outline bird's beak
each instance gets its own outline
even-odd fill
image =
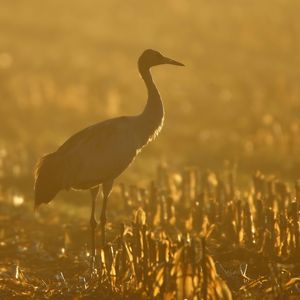
[[[164,57],[163,62],[164,64],[168,64],[180,66],[185,66],[185,65],[179,62],[174,60],[167,57]]]

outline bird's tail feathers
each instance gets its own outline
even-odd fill
[[[35,169],[35,181],[34,186],[35,200],[34,207],[36,211],[40,204],[50,202],[60,190],[62,186],[62,175],[61,168],[62,166],[60,162],[61,160],[56,153],[50,153],[42,157],[38,163]]]

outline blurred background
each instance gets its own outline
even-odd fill
[[[69,136],[84,127],[104,119],[125,114],[135,114],[141,111],[146,100],[146,90],[138,74],[136,64],[138,57],[145,48],[152,48],[186,64],[186,68],[158,67],[152,71],[163,98],[166,112],[165,126],[159,138],[146,149],[125,174],[122,180],[133,180],[151,177],[160,161],[175,166],[198,164],[201,169],[218,168],[227,161],[237,165],[241,173],[255,171],[272,172],[293,180],[300,176],[300,84],[300,2],[296,0],[256,0],[236,1],[197,0],[139,1],[53,0],[49,1],[29,0],[1,0],[0,16],[0,180],[25,176],[31,183],[34,164],[42,154],[53,151]]]
[[[216,258],[218,270],[212,273],[213,290],[221,291],[215,283],[216,273],[224,277],[233,292],[243,291],[241,299],[250,299],[249,289],[256,289],[261,296],[264,290],[275,299],[286,299],[283,288],[289,289],[293,298],[299,296],[299,235],[300,180],[300,153],[300,0],[125,0],[0,0],[0,299],[12,299],[12,294],[20,299],[71,299],[67,293],[78,299],[80,294],[94,293],[93,284],[100,285],[99,300],[108,283],[120,282],[119,293],[145,285],[134,279],[131,256],[128,246],[138,249],[134,243],[124,243],[132,231],[139,246],[141,233],[139,226],[143,224],[143,245],[146,232],[144,209],[147,214],[149,243],[155,247],[154,263],[147,261],[148,254],[133,255],[139,267],[156,265],[151,276],[156,287],[173,288],[171,281],[163,282],[161,274],[175,270],[177,284],[186,287],[188,283],[205,290],[205,279],[182,277],[188,269],[172,269],[169,259],[181,260],[177,254],[164,254],[167,248],[180,253],[187,265],[201,253],[202,274],[205,269],[206,246]],[[105,263],[116,264],[109,280],[95,282],[88,270],[90,259],[90,193],[61,192],[50,205],[43,205],[37,213],[33,213],[33,167],[42,155],[53,151],[74,133],[94,123],[113,117],[140,113],[146,102],[146,90],[137,70],[137,59],[146,48],[151,48],[185,64],[185,68],[166,66],[153,68],[153,75],[163,99],[166,113],[164,128],[156,140],[142,150],[141,154],[119,179],[109,200],[106,231],[113,246],[106,247],[114,256],[101,253],[98,263],[105,258]],[[129,261],[123,269],[129,281],[119,281],[119,253]],[[150,279],[148,267],[138,277]],[[156,257],[165,257],[165,272]],[[232,252],[232,258],[227,255],[231,250],[244,248],[246,252]],[[195,233],[201,243],[194,243]],[[246,282],[249,288],[241,289]]]

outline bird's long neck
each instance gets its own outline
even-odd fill
[[[151,139],[153,135],[157,134],[162,125],[164,117],[164,110],[161,98],[157,88],[152,78],[149,67],[145,67],[139,64],[139,71],[141,76],[145,83],[147,89],[148,97],[147,102],[143,111],[139,116],[141,128],[143,135],[146,140]]]

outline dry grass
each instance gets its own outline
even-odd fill
[[[298,15],[300,4],[298,0],[209,1],[203,0],[142,1],[52,0],[22,0],[1,2],[0,17],[0,192],[0,298],[35,299],[121,299],[148,298],[167,299],[196,298],[274,299],[299,298],[299,183],[288,185],[275,178],[282,178],[290,183],[300,177],[299,65],[300,61],[300,20]],[[43,208],[35,218],[32,211],[32,170],[39,156],[53,150],[71,134],[94,122],[123,114],[132,114],[141,111],[145,100],[145,91],[136,69],[137,56],[146,48],[154,48],[188,65],[180,70],[165,67],[152,71],[165,102],[166,122],[158,141],[148,146],[120,180],[126,183],[110,198],[108,236],[111,243],[97,255],[97,273],[89,274],[89,238],[87,197],[82,194],[61,194],[52,206]],[[151,184],[156,164],[168,161],[176,171],[161,168]],[[230,164],[227,160],[238,166],[239,176]],[[197,165],[197,168],[183,168],[187,165]],[[202,171],[213,168],[219,172]],[[255,170],[275,176],[265,176]]]
[[[299,297],[299,186],[293,189],[272,177],[267,177],[257,172],[253,177],[250,189],[240,190],[235,183],[235,171],[228,167],[217,174],[212,172],[199,172],[197,168],[189,168],[179,172],[172,172],[160,166],[156,179],[146,189],[135,186],[129,187],[122,185],[120,198],[123,202],[117,213],[122,214],[123,222],[113,221],[108,227],[109,244],[103,249],[98,248],[95,271],[90,273],[90,262],[88,242],[90,234],[84,219],[76,219],[53,210],[44,210],[34,219],[27,204],[22,202],[22,196],[9,196],[8,190],[2,195],[1,232],[1,278],[0,282],[1,298],[6,299],[13,297],[34,297],[38,299],[92,299],[100,296],[104,299],[253,299],[259,297],[274,299],[291,299]],[[126,217],[132,210],[135,214],[131,219]]]

